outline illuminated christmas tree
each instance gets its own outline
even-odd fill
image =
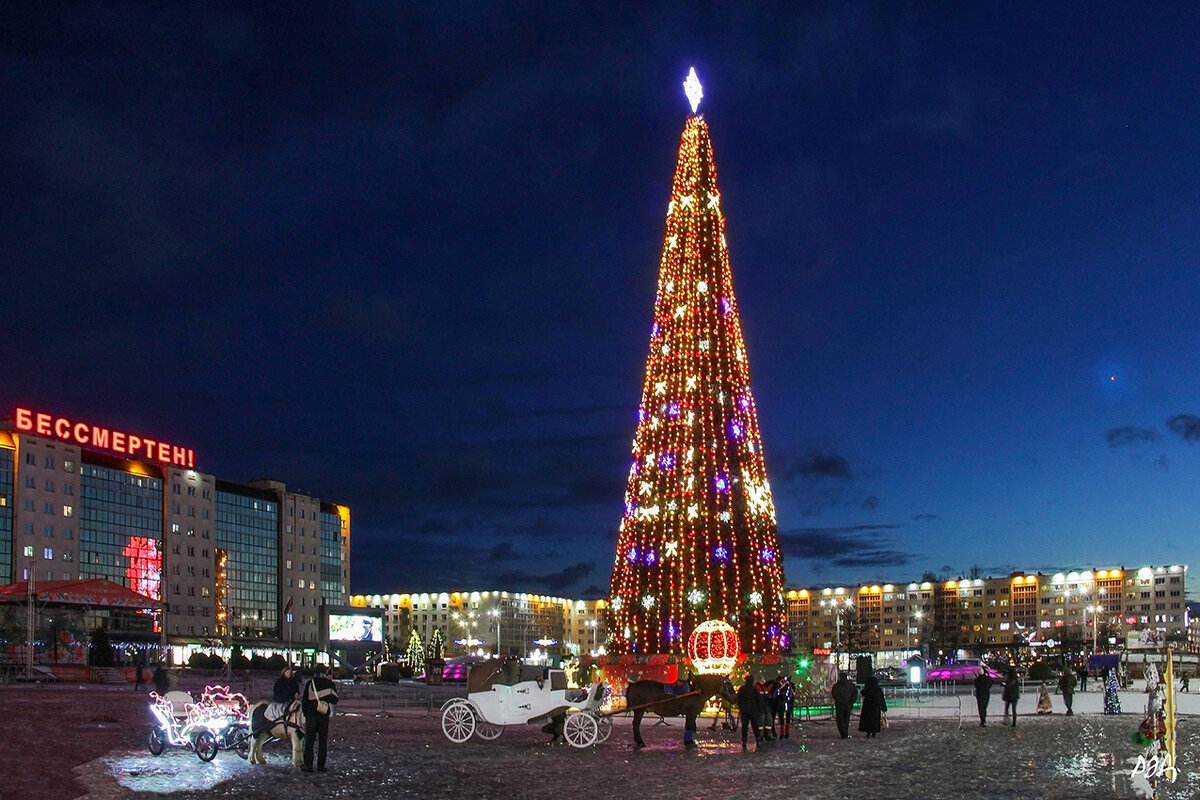
[[[668,210],[645,377],[612,578],[611,633],[618,653],[683,653],[692,630],[706,620],[723,620],[737,630],[743,652],[767,654],[786,644],[782,562],[773,500],[766,474],[756,410],[750,386],[748,363],[733,286],[709,131],[703,117],[693,113],[683,131]],[[694,113],[699,104],[700,88],[693,69],[685,84]]]

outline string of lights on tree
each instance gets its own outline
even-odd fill
[[[764,463],[760,433],[732,277],[710,134],[704,118],[693,112],[683,131],[667,214],[649,351],[612,578],[612,635],[618,652],[683,654],[690,633],[705,620],[725,620],[738,632],[743,652],[762,654],[776,651],[785,644],[783,576],[774,505]],[[695,113],[701,89],[693,70],[685,85]]]

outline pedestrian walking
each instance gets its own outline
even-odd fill
[[[1180,692],[1189,692],[1189,677],[1187,673],[1182,673],[1180,679]]]
[[[986,727],[987,710],[990,699],[990,692],[994,683],[988,672],[988,668],[982,667],[978,676],[973,681],[978,714],[981,727]]]
[[[1002,696],[1005,705],[1004,712],[1004,721],[1008,722],[1011,709],[1011,726],[1016,727],[1017,704],[1021,693],[1020,681],[1015,668],[1009,667],[1006,676]]]
[[[1049,714],[1053,713],[1050,695],[1046,681],[1043,680],[1040,685],[1039,690],[1036,710],[1039,715]]]
[[[887,710],[886,700],[882,689],[879,685],[875,675],[867,675],[862,692],[862,700],[860,708],[860,717],[859,730],[866,734],[868,738],[874,738],[882,728],[883,715]]]
[[[335,685],[331,679],[332,669],[327,670],[318,666],[314,675],[306,684],[302,694],[302,707],[305,717],[304,749],[302,771],[312,772],[314,768],[314,746],[316,750],[316,771],[325,771],[328,747],[329,721],[338,698]]]
[[[1076,685],[1076,678],[1073,670],[1067,669],[1062,672],[1058,682],[1058,689],[1063,697],[1067,716],[1073,715],[1073,696]]]
[[[762,729],[762,705],[761,696],[754,683],[752,675],[746,674],[743,685],[738,689],[736,697],[742,729],[742,749],[746,751],[749,734],[753,733],[757,751],[760,746],[763,738]]]
[[[145,676],[143,664],[139,662],[136,667],[135,674],[135,691],[139,690],[145,682]]]
[[[835,707],[835,713],[837,728],[842,739],[850,738],[849,733],[849,722],[853,706],[858,697],[858,690],[856,684],[851,681],[847,672],[841,672],[839,680],[831,687],[831,694]]]

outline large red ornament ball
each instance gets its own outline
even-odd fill
[[[728,623],[718,620],[711,620],[703,623],[694,630],[689,638],[687,653],[701,674],[726,674],[736,665],[740,652],[740,642],[736,631]]]

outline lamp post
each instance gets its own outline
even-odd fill
[[[503,656],[503,652],[501,644],[501,623],[502,611],[499,606],[488,611],[489,616],[493,617],[495,621],[496,637],[496,649],[497,657]]]
[[[35,641],[34,637],[35,617],[35,580],[34,576],[35,562],[30,560],[28,569],[27,590],[27,613],[26,626],[27,630],[26,655],[26,678],[31,680],[35,678],[34,667],[34,653]]]
[[[905,660],[909,657],[910,643],[911,623],[915,620],[919,622],[922,616],[922,612],[918,610],[908,615],[908,619],[906,621],[906,633]]]
[[[1092,616],[1093,638],[1093,642],[1092,653],[1094,654],[1097,649],[1098,625],[1098,614],[1104,609],[1099,605],[1093,605],[1087,607],[1084,611],[1091,612]],[[1085,615],[1085,634],[1086,632],[1086,613]]]
[[[597,621],[593,618],[586,621],[586,625],[591,629],[591,647],[590,654],[595,656],[596,646],[596,635]]]
[[[832,609],[835,617],[835,628],[836,632],[835,643],[835,666],[840,670],[840,657],[842,646],[841,634],[842,630],[842,614],[853,605],[851,598],[830,598],[832,599],[822,601],[822,606]]]

